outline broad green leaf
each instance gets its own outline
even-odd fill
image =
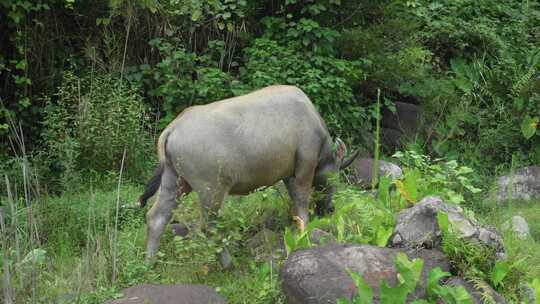
[[[379,225],[377,229],[376,238],[376,245],[380,247],[382,247],[386,246],[387,243],[389,238],[392,234],[393,230],[393,227],[389,227],[385,228],[384,226],[380,225]]]
[[[347,271],[351,277],[354,282],[358,292],[354,300],[354,303],[363,304],[370,304],[372,303],[373,293],[370,287],[369,286],[360,275],[354,272],[347,270]]]
[[[494,285],[495,286],[502,285],[502,282],[511,269],[511,265],[506,261],[501,260],[497,260],[491,272],[490,277],[491,280]]]
[[[456,286],[458,287],[450,286],[440,286],[437,290],[437,295],[444,300],[444,303],[451,304],[474,304],[470,295],[463,286]]]
[[[289,227],[285,228],[284,237],[284,241],[286,249],[287,256],[289,256],[291,252],[295,250],[296,248],[296,241],[294,236],[289,228],[287,228]]]
[[[443,234],[448,234],[450,225],[449,221],[448,214],[439,211],[437,214],[437,221],[439,228]]]
[[[440,267],[436,267],[430,271],[428,275],[428,279],[427,290],[428,296],[432,297],[436,296],[436,292],[439,286],[439,282],[442,278],[450,276],[451,274],[447,272],[443,271],[442,271]]]
[[[413,259],[411,262],[405,254],[401,252],[397,254],[395,262],[396,267],[402,279],[402,283],[401,284],[407,294],[415,290],[417,284],[420,279],[424,263],[422,259]]]
[[[537,117],[532,117],[528,115],[526,115],[523,120],[521,126],[521,130],[523,135],[526,139],[530,139],[536,132],[539,122],[539,118]]]
[[[408,294],[407,290],[404,285],[401,284],[396,287],[390,287],[385,280],[380,287],[380,304],[402,304],[406,303],[407,294]]]

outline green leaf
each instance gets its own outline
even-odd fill
[[[444,301],[444,303],[451,304],[474,304],[470,295],[463,286],[456,286],[458,287],[450,286],[440,286],[437,291],[437,293]]]
[[[440,211],[437,213],[437,221],[439,228],[443,234],[444,235],[449,233],[450,222],[449,221],[448,214]]]
[[[347,270],[347,271],[351,277],[354,282],[358,292],[354,300],[354,303],[363,304],[372,304],[373,292],[369,286],[360,275],[354,272]]]
[[[429,297],[435,297],[436,295],[437,290],[439,286],[439,282],[442,278],[450,276],[451,274],[447,272],[443,271],[442,271],[440,267],[436,267],[429,272],[428,277],[427,292]]]
[[[534,280],[529,283],[529,285],[534,291],[535,299],[540,299],[540,280],[539,278],[535,278]]]
[[[387,243],[389,238],[392,234],[393,230],[393,227],[389,227],[385,228],[384,226],[380,225],[379,225],[377,229],[376,236],[376,245],[380,247],[384,247]]]
[[[512,267],[511,266],[507,261],[499,260],[497,260],[490,274],[490,278],[494,286],[502,285],[502,282],[506,276],[510,271]]]
[[[202,15],[202,11],[198,10],[194,10],[191,15],[192,22],[193,21],[198,21]]]
[[[523,135],[526,139],[530,139],[536,132],[537,126],[538,128],[539,118],[537,117],[532,117],[528,115],[526,115],[522,122],[521,126],[521,130]]]
[[[380,304],[402,304],[406,303],[407,292],[403,285],[399,285],[396,287],[390,287],[385,280],[380,287]]]
[[[286,249],[286,253],[288,257],[292,251],[293,252],[296,248],[296,240],[290,229],[288,227],[286,228],[285,229],[284,236],[284,240]]]
[[[404,253],[401,252],[397,254],[395,262],[396,267],[399,272],[402,279],[402,284],[405,289],[406,294],[407,294],[415,290],[417,284],[420,279],[424,263],[422,259],[413,259],[411,262],[408,258]]]

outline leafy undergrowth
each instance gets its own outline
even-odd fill
[[[289,198],[285,191],[279,186],[262,190],[245,197],[229,197],[211,233],[207,237],[196,225],[200,212],[195,193],[184,197],[175,212],[173,220],[192,226],[189,237],[173,236],[169,227],[164,234],[155,267],[148,267],[144,262],[144,242],[146,235],[144,215],[146,210],[130,206],[141,192],[141,188],[127,184],[121,187],[119,193],[112,187],[103,187],[86,191],[39,199],[34,205],[33,215],[36,219],[39,241],[24,238],[28,231],[28,207],[17,210],[16,229],[9,232],[16,241],[0,257],[11,265],[11,281],[17,303],[102,303],[106,300],[118,297],[121,289],[139,283],[194,283],[212,286],[231,303],[285,303],[284,296],[280,293],[278,271],[287,254],[297,249],[311,246],[310,239],[295,232]],[[321,228],[331,233],[337,241],[385,246],[395,224],[395,214],[400,210],[413,204],[426,195],[440,195],[458,203],[464,199],[472,206],[476,190],[467,177],[471,172],[468,168],[457,166],[454,162],[433,164],[430,160],[408,155],[409,165],[401,184],[382,178],[376,196],[348,185],[340,184],[334,198],[335,212],[323,218],[313,217],[306,229]],[[443,249],[453,260],[453,272],[481,285],[480,279],[491,284],[510,301],[518,301],[520,284],[540,277],[540,210],[532,204],[516,204],[503,208],[482,209],[477,216],[481,220],[499,227],[502,222],[516,214],[524,216],[530,224],[532,239],[518,240],[510,234],[503,234],[508,256],[506,261],[494,263],[490,252],[450,236],[443,241]],[[255,253],[252,244],[258,233],[266,229],[272,229],[277,237]],[[234,270],[223,271],[216,257],[225,244],[234,258]],[[116,217],[116,203],[126,208],[120,208]],[[13,218],[7,217],[6,222],[13,223]],[[285,247],[280,246],[282,235]]]

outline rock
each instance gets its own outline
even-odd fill
[[[184,237],[188,235],[190,230],[189,227],[182,223],[174,223],[170,224],[171,229],[174,236],[179,236]]]
[[[497,183],[496,202],[500,204],[505,203],[509,200],[528,201],[538,199],[540,199],[540,166],[530,166],[518,169],[512,174],[502,176],[498,179]]]
[[[501,228],[505,231],[511,230],[516,236],[517,238],[521,239],[525,239],[529,237],[530,236],[530,232],[529,227],[526,221],[523,217],[519,216],[513,216],[511,219],[502,224]]]
[[[213,288],[203,285],[182,284],[174,285],[165,285],[141,284],[122,290],[124,296],[123,298],[107,302],[109,304],[192,304],[196,303],[213,304],[225,304],[228,302],[218,294]]]
[[[490,303],[497,304],[507,304],[506,300],[499,294],[488,284],[482,281],[481,288],[477,288],[474,284],[459,277],[450,277],[445,283],[445,285],[454,286],[460,286],[464,287],[471,296],[473,300],[473,304],[486,304]],[[483,297],[489,297],[494,301],[485,301]]]
[[[330,233],[321,229],[317,228],[313,228],[310,234],[310,239],[311,243],[316,245],[320,245],[328,243],[336,243],[335,237]]]
[[[226,247],[223,247],[219,253],[218,258],[220,264],[224,270],[232,270],[233,266],[233,259],[229,251]]]
[[[412,296],[421,297],[425,295],[425,288],[428,272],[435,267],[440,267],[445,271],[449,271],[449,263],[445,256],[439,251],[426,249],[405,251],[399,249],[395,249],[365,245],[339,244],[332,244],[324,246],[293,252],[285,262],[280,273],[282,284],[282,289],[287,299],[289,304],[304,304],[335,303],[337,299],[342,298],[350,300],[356,295],[356,287],[347,270],[360,274],[372,289],[374,293],[374,303],[379,303],[379,286],[383,279],[388,281],[392,287],[397,283],[397,271],[395,267],[395,257],[398,252],[404,252],[411,258],[422,258],[424,262],[424,268],[422,274],[422,281]]]
[[[410,133],[416,131],[419,125],[419,120],[422,110],[420,106],[414,104],[402,102],[394,102],[396,111],[394,113],[387,108],[383,108],[381,115],[381,126],[383,127],[401,131],[405,133]]]
[[[437,220],[437,214],[441,211],[447,214],[450,223],[453,230],[459,237],[473,241],[477,241],[486,245],[494,247],[498,256],[504,256],[504,250],[501,237],[493,228],[481,226],[476,220],[466,217],[463,213],[463,209],[456,205],[444,203],[440,198],[433,196],[429,196],[424,198],[413,206],[403,210],[398,214],[395,228],[390,240],[390,247],[408,247],[412,248],[421,247],[429,248],[436,247],[440,244],[441,238],[441,234]]]
[[[373,176],[372,175],[372,171],[373,165],[375,160],[370,158],[359,158],[354,161],[351,165],[352,171],[353,169],[352,179],[354,183],[366,187],[371,185]],[[390,162],[379,160],[379,176],[386,176],[392,179],[399,179],[403,177],[403,172],[399,166]]]
[[[519,288],[521,293],[521,304],[536,304],[540,303],[540,299],[537,299],[535,294],[535,290],[530,287],[529,284],[523,282],[519,284]]]

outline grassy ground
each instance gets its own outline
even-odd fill
[[[164,234],[157,264],[151,269],[144,264],[145,210],[137,208],[121,208],[116,217],[116,206],[135,202],[142,188],[125,184],[118,193],[116,189],[107,187],[40,199],[34,206],[34,214],[38,224],[41,246],[22,238],[28,228],[23,222],[28,216],[27,208],[19,210],[18,222],[19,251],[26,254],[38,246],[46,251],[43,259],[36,259],[35,263],[21,262],[24,254],[14,263],[17,255],[15,243],[11,243],[8,257],[12,265],[11,280],[17,303],[100,303],[118,296],[121,289],[141,282],[164,283],[197,283],[212,286],[231,303],[285,303],[279,290],[278,271],[285,255],[279,241],[286,227],[293,227],[288,196],[275,188],[270,188],[245,197],[230,197],[217,223],[215,233],[208,237],[194,229],[190,238],[174,237],[169,229]],[[342,241],[377,244],[381,245],[393,224],[393,213],[396,209],[349,186],[341,186],[335,197],[336,212],[318,223]],[[482,220],[498,226],[513,215],[520,214],[528,220],[533,238],[519,241],[510,234],[505,234],[504,239],[510,261],[518,271],[511,274],[505,282],[510,286],[516,285],[511,276],[519,276],[518,280],[527,281],[540,277],[540,210],[537,203],[515,204],[502,208],[492,208],[484,214],[478,215]],[[174,221],[196,224],[199,212],[196,195],[185,197],[175,212]],[[234,256],[234,271],[223,271],[215,258],[223,243],[227,245]],[[254,245],[254,236],[266,227],[273,229],[276,236]],[[498,290],[509,293],[517,290],[500,286]]]

